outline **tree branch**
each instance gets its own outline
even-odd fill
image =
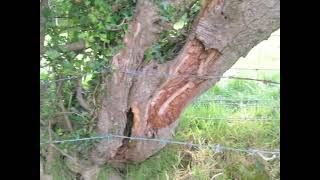
[[[85,41],[83,40],[79,40],[81,41],[71,43],[69,44],[64,45],[63,48],[64,48],[70,51],[78,51],[82,50],[86,48]]]
[[[50,144],[50,146],[59,152],[64,156],[68,158],[73,161],[73,162],[78,164],[78,160],[75,158],[69,155],[59,148],[54,144]]]
[[[91,112],[91,109],[87,102],[85,101],[82,95],[82,90],[81,79],[77,79],[76,82],[76,97],[81,107],[88,111],[89,112]]]
[[[46,160],[47,158],[47,165],[48,169],[51,169],[52,168],[52,164],[54,159],[55,153],[54,148],[53,150],[51,146],[48,146],[47,151]],[[49,141],[52,142],[52,136],[51,129],[52,131],[51,124],[51,120],[49,120],[48,125],[48,131],[49,137]]]
[[[57,101],[59,101],[58,104],[61,109],[63,112],[67,112],[67,111],[64,105],[62,100],[60,99],[62,96],[61,89],[62,91],[62,84],[63,82],[61,81],[57,83],[57,96],[59,100]],[[74,130],[73,129],[72,124],[67,114],[63,114],[65,122],[66,122],[66,124],[70,131]]]

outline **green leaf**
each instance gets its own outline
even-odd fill
[[[53,49],[51,49],[46,52],[46,53],[49,59],[55,59],[60,56],[60,53],[57,51]]]
[[[144,57],[146,61],[150,61],[152,58],[152,49],[150,48],[145,52],[144,56],[146,57]]]
[[[51,14],[51,12],[49,8],[44,8],[42,12],[45,18],[50,18]]]
[[[84,2],[86,6],[90,5],[91,1],[90,3],[90,0],[85,0],[85,2]]]
[[[89,17],[92,23],[97,23],[98,22],[98,18],[94,15],[93,14],[89,14]]]
[[[103,6],[104,3],[103,0],[95,0],[94,3],[95,5],[99,7],[99,6]]]
[[[187,14],[185,13],[179,20],[179,21],[174,24],[173,28],[176,30],[182,29],[187,22]]]

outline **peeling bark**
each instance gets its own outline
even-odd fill
[[[135,17],[129,24],[129,30],[124,39],[126,47],[115,56],[112,61],[113,66],[118,70],[106,79],[106,94],[104,98],[98,124],[98,132],[103,135],[108,133],[121,135],[168,139],[172,138],[172,134],[178,124],[180,114],[194,99],[214,85],[220,79],[205,79],[189,76],[175,76],[163,77],[163,72],[172,75],[192,75],[202,76],[207,75],[219,77],[235,63],[241,56],[245,56],[254,46],[265,39],[280,26],[280,0],[224,0],[214,0],[208,1],[193,26],[194,28],[183,48],[175,59],[161,65],[154,62],[143,62],[144,51],[151,46],[158,38],[158,34],[162,29],[157,22],[159,18],[156,12],[157,8],[151,1],[141,0],[137,4]],[[92,155],[94,162],[99,165],[107,162],[116,164],[123,162],[141,162],[165,146],[159,142],[137,141],[119,139],[104,140],[98,144]],[[136,76],[131,76],[121,71],[138,70],[143,73]]]

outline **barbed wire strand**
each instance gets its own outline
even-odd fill
[[[162,73],[161,73],[159,74],[168,77],[191,77],[203,79],[220,79],[218,78],[231,79],[243,80],[256,81],[266,83],[276,84],[280,84],[280,82],[272,81],[273,80],[257,79],[245,77],[227,76],[219,76],[201,75],[186,74],[182,74],[176,75],[178,74]],[[44,80],[40,80],[44,83],[49,83],[63,81],[75,79],[84,77],[86,75],[95,74],[106,73],[109,71],[110,73],[110,70],[106,69],[104,69],[98,72],[82,74],[82,76],[75,76],[58,79],[49,81]],[[134,70],[117,70],[121,73],[123,73],[136,76],[139,75],[146,75],[147,72],[145,72]],[[147,75],[152,75],[153,74],[149,74]]]
[[[280,100],[275,99],[252,99],[248,98],[238,99],[234,99],[228,98],[230,99],[224,98],[207,98],[199,97],[198,99],[193,102],[205,102],[209,101],[209,102],[213,101],[218,102],[228,102],[232,103],[237,102],[273,102],[271,101],[276,102]]]
[[[242,71],[240,70],[245,71],[249,70],[256,71],[280,71],[280,69],[273,69],[269,68],[271,69],[265,68],[231,68],[228,70],[238,70]]]
[[[276,84],[280,84],[281,83],[270,80],[258,79],[244,77],[226,76],[219,76],[203,75],[185,74],[176,74],[164,73],[160,73],[161,75],[169,77],[191,77],[203,79],[216,79],[223,78],[230,79],[247,80],[258,81],[266,83]],[[146,75],[147,72],[143,72],[134,70],[129,71],[127,70],[118,70],[119,72],[128,74],[137,75]]]
[[[262,150],[250,148],[248,149],[243,149],[230,147],[222,146],[219,144],[199,144],[191,143],[180,141],[176,141],[165,139],[152,138],[138,137],[132,137],[120,135],[112,134],[106,134],[108,135],[101,136],[97,136],[85,138],[70,139],[64,140],[59,140],[43,142],[40,142],[40,145],[50,144],[54,144],[67,143],[83,141],[94,140],[101,140],[101,139],[105,140],[109,140],[113,138],[117,138],[133,140],[148,141],[158,142],[164,144],[174,144],[186,146],[191,148],[192,147],[196,147],[200,148],[205,147],[212,149],[217,152],[222,152],[225,150],[229,151],[242,152],[249,153],[250,155],[254,155],[259,152],[259,153],[275,155],[280,155],[280,151],[279,150],[271,151]]]
[[[259,105],[256,103],[241,103],[241,100],[240,103],[233,102],[231,103],[227,101],[227,103],[214,103],[217,105],[232,106],[230,105],[245,107],[252,107],[250,106],[259,107],[268,107],[271,105],[263,104],[259,104]],[[208,105],[212,103],[212,102],[208,100],[209,101],[201,101],[199,100],[194,102],[191,104],[195,106],[200,105]],[[280,108],[280,106],[274,106],[272,107],[279,108]],[[218,100],[217,102],[219,102]],[[222,100],[221,102],[223,102]]]
[[[188,116],[181,116],[181,118],[197,119],[208,120],[222,120],[239,121],[247,121],[245,120],[252,121],[266,121],[277,120],[280,118],[276,119],[278,118],[256,118],[250,117],[252,118],[247,117],[243,118],[234,118],[222,117],[224,118],[218,117],[210,117]]]

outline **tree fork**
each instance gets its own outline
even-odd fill
[[[160,65],[154,62],[143,62],[143,53],[158,39],[158,34],[163,29],[158,23],[157,7],[151,1],[138,0],[134,19],[129,24],[129,30],[124,39],[126,47],[115,56],[112,61],[113,66],[124,71],[131,70],[138,70],[143,73],[133,77],[118,70],[106,79],[106,94],[104,98],[98,124],[98,132],[103,135],[108,133],[151,138],[153,137],[167,139],[172,138],[172,134],[179,121],[179,117],[184,108],[197,97],[215,84],[220,79],[201,79],[196,77],[178,76],[162,77],[163,72],[173,75],[202,75],[220,76],[234,64],[240,57],[244,56],[257,44],[270,36],[272,32],[280,28],[280,0],[212,0],[206,2],[193,26],[193,30],[183,48],[175,59]],[[99,165],[109,162],[141,162],[165,146],[159,142],[137,141],[131,141],[120,139],[102,140],[97,146],[92,155],[94,163]]]

